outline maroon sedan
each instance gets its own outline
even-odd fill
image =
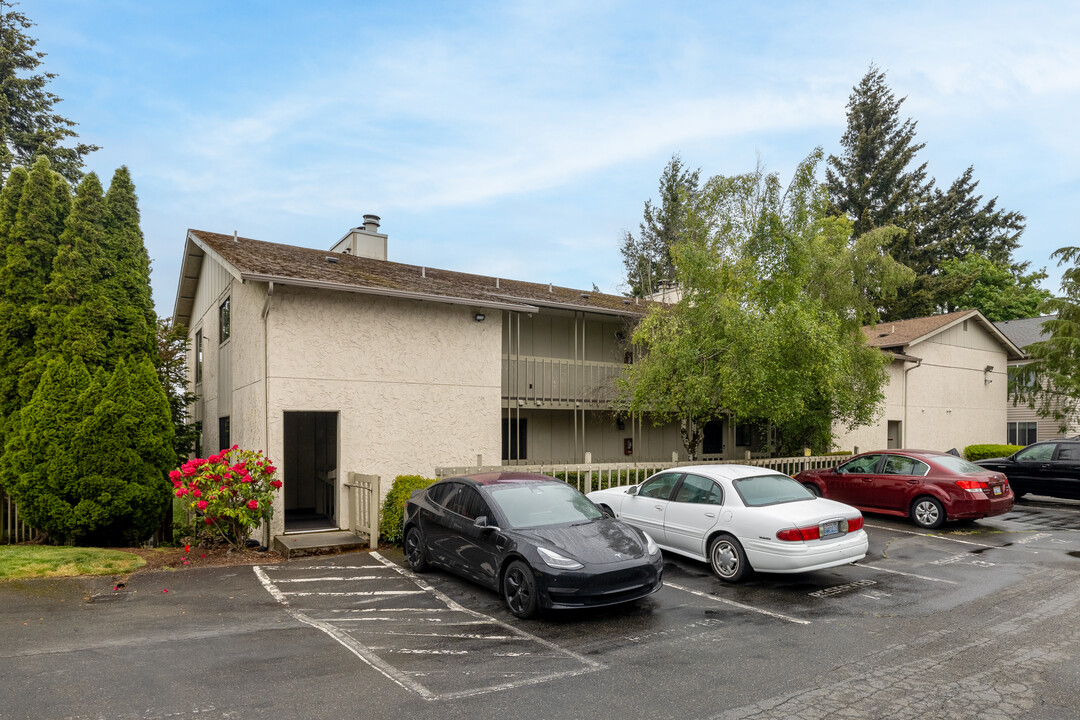
[[[951,454],[932,451],[890,450],[857,455],[836,468],[803,471],[795,477],[815,494],[852,505],[864,511],[909,517],[919,526],[930,529],[937,528],[947,520],[976,519],[1002,514],[1013,508],[1014,496],[1004,474],[983,468]]]

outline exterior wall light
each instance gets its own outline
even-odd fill
[[[482,322],[486,319],[486,315],[483,313],[476,313],[474,316],[475,321],[478,322]]]

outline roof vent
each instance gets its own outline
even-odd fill
[[[370,233],[376,232],[380,225],[380,218],[378,215],[370,214],[365,214],[363,217],[363,230]]]
[[[587,300],[590,297],[588,293],[582,293],[581,292],[580,297]]]
[[[328,256],[325,258],[327,262],[334,264],[338,264],[338,258],[336,257]]]

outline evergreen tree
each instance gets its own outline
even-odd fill
[[[942,278],[942,269],[948,261],[962,261],[973,254],[986,258],[1014,277],[1014,284],[1024,285],[1026,264],[1013,264],[1012,256],[1024,227],[1024,216],[1017,212],[998,209],[996,197],[983,204],[971,166],[943,192],[926,178],[926,163],[916,166],[916,155],[925,145],[915,141],[915,122],[909,118],[901,121],[898,113],[904,98],[897,100],[885,82],[885,73],[872,66],[854,89],[848,104],[848,126],[841,140],[843,155],[829,157],[826,180],[833,211],[847,216],[853,221],[853,239],[872,229],[893,226],[901,229],[885,248],[894,258],[914,271],[916,278],[910,289],[888,304],[879,298],[883,319],[894,320],[931,315],[963,304],[965,288],[953,278]]]
[[[47,159],[41,157],[23,181],[16,181],[24,175],[18,167],[9,177],[9,183],[21,182],[20,201],[7,236],[7,244],[0,268],[0,449],[2,444],[4,423],[22,404],[18,389],[20,376],[35,354],[36,319],[41,315],[45,289],[56,253],[59,230],[67,213],[66,195],[56,193],[55,186],[68,187],[63,178],[51,170]]]
[[[0,180],[16,165],[29,165],[38,154],[48,157],[54,167],[73,185],[82,177],[83,157],[99,147],[81,142],[71,147],[66,147],[62,144],[78,135],[72,129],[76,124],[54,111],[54,105],[62,99],[45,88],[57,76],[53,73],[36,72],[46,54],[35,49],[38,41],[25,33],[34,24],[22,13],[15,11],[12,4],[0,0],[0,139]]]
[[[150,287],[150,261],[139,224],[139,213],[135,191],[128,169],[122,166],[115,173],[105,198],[105,251],[113,270],[112,275],[105,280],[105,293],[115,313],[115,325],[111,330],[111,351],[118,357],[150,357],[155,351],[156,319]]]
[[[26,169],[20,166],[13,169],[8,177],[0,196],[0,252],[6,248],[8,237],[13,227],[21,198],[23,188],[28,176]],[[4,256],[0,254],[0,260]]]
[[[915,156],[925,145],[915,142],[916,123],[909,118],[901,122],[898,110],[906,98],[897,99],[885,82],[885,73],[871,65],[858,86],[854,88],[847,106],[847,128],[840,141],[844,151],[841,156],[830,155],[826,172],[826,182],[834,212],[847,215],[852,221],[852,237],[858,237],[872,229],[892,225],[906,227],[908,217],[921,203],[926,190],[926,163],[913,167]]]
[[[643,297],[658,292],[661,281],[673,281],[676,276],[671,254],[671,247],[680,240],[684,232],[683,217],[687,206],[693,202],[698,192],[700,169],[691,171],[686,168],[678,155],[674,155],[664,169],[659,182],[660,206],[655,207],[650,199],[645,201],[643,221],[639,225],[639,234],[636,238],[629,230],[624,234],[621,250],[627,274],[627,282],[634,296]]]
[[[15,500],[24,519],[55,542],[73,542],[91,519],[87,520],[83,512],[90,510],[78,485],[76,453],[72,453],[72,442],[83,419],[93,410],[100,388],[78,356],[70,359],[56,358],[48,365],[31,399],[18,413],[4,452],[0,457],[0,482]]]

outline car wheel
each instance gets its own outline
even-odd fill
[[[606,504],[602,504],[598,506],[605,516],[611,518],[615,518],[616,516],[609,506],[605,505]]]
[[[531,570],[527,564],[516,559],[508,567],[503,577],[502,588],[503,597],[510,611],[516,616],[523,619],[532,618],[538,614],[538,600],[535,579]]]
[[[817,497],[821,497],[822,495],[821,491],[815,484],[807,482],[808,483],[804,483],[804,487],[814,495]]]
[[[941,503],[933,497],[923,496],[916,499],[912,504],[910,510],[910,518],[920,527],[928,529],[936,529],[944,523],[946,518],[944,509]]]
[[[405,554],[411,569],[415,572],[420,573],[426,572],[430,566],[424,548],[422,535],[419,529],[415,526],[409,528],[406,534],[404,546]]]
[[[712,571],[722,580],[728,582],[737,582],[744,578],[750,569],[745,554],[741,545],[734,537],[723,535],[713,540],[710,546],[708,558]]]

